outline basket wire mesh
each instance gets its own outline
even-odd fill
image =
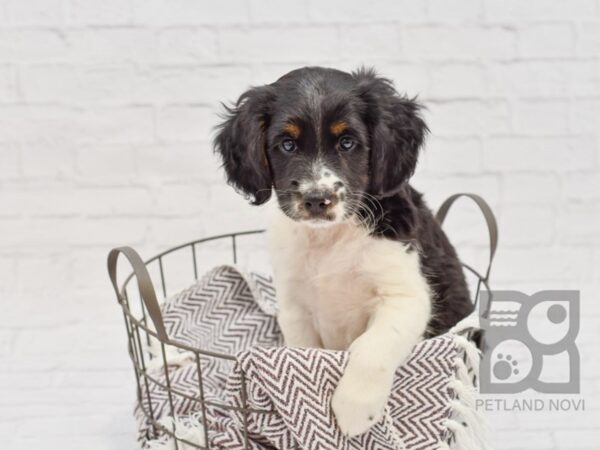
[[[224,410],[242,413],[244,449],[250,449],[248,426],[248,418],[250,414],[274,414],[272,410],[249,408],[248,403],[247,387],[243,371],[241,372],[242,406],[238,407],[228,404],[205,399],[205,382],[202,371],[202,358],[215,358],[228,361],[236,361],[235,356],[197,348],[169,338],[165,329],[159,303],[148,270],[155,264],[158,268],[162,298],[167,299],[168,289],[164,260],[167,255],[189,251],[188,257],[192,264],[195,281],[199,278],[198,248],[212,241],[228,242],[232,263],[238,263],[238,242],[248,236],[262,234],[264,229],[224,234],[200,239],[171,248],[145,261],[130,247],[114,248],[109,255],[109,272],[118,301],[122,309],[128,341],[128,350],[134,369],[138,404],[150,426],[146,439],[155,439],[162,435],[171,437],[175,450],[182,448],[211,449],[210,432],[206,411],[207,407],[219,408]],[[174,399],[178,396],[199,404],[201,413],[204,437],[204,446],[177,435],[175,420],[170,428],[159,422],[153,407],[150,388],[154,383],[167,393],[170,417],[176,418]],[[193,353],[198,377],[197,395],[191,395],[172,387],[167,360],[167,347]],[[475,277],[475,293],[473,297],[476,306],[483,288],[491,295],[489,284],[490,269],[496,248],[497,231],[493,214],[484,212],[490,234],[490,256],[487,271],[483,275],[472,267],[463,263],[464,269]],[[144,341],[147,350],[152,339],[156,339],[160,344],[160,356],[165,382],[161,382],[156,376],[149,373],[148,362],[153,357],[144,348]],[[121,285],[116,284],[116,265],[119,254],[125,254],[134,270],[127,276]],[[463,195],[473,198],[471,194],[458,194],[447,200],[438,212],[437,219],[442,223],[451,204],[459,197]],[[139,303],[136,314],[130,291],[133,287],[136,278],[139,294]],[[483,345],[482,336],[478,336],[480,349]],[[488,312],[480,312],[481,316],[486,316]]]

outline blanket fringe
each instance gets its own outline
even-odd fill
[[[479,396],[479,392],[476,386],[476,378],[479,371],[479,365],[481,357],[481,353],[474,343],[461,334],[470,329],[476,328],[469,322],[461,322],[452,330],[454,333],[453,340],[459,351],[455,361],[456,376],[448,385],[455,397],[450,406],[452,411],[450,417],[446,420],[445,425],[449,432],[447,439],[439,445],[439,450],[481,450],[490,448],[485,439],[486,427],[482,415],[477,412],[476,403]]]

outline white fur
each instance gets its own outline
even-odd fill
[[[317,347],[350,351],[349,363],[334,394],[332,405],[338,424],[343,432],[351,436],[362,433],[381,418],[390,391],[395,370],[405,359],[424,333],[431,314],[431,303],[428,285],[420,269],[419,257],[416,251],[409,252],[404,244],[387,239],[370,236],[367,230],[350,222],[335,223],[327,227],[316,228],[290,219],[282,213],[277,212],[269,231],[275,281],[280,309],[278,319],[287,345]]]
[[[335,183],[343,181],[335,174],[335,172],[328,168],[318,159],[312,166],[312,179],[303,181],[299,188],[299,192],[303,194],[311,190],[315,190],[319,189],[324,190],[333,191]],[[338,192],[343,192],[344,188],[343,188]]]
[[[333,221],[329,221],[320,219],[316,219],[305,222],[314,227],[322,228],[343,221],[345,216],[345,202],[339,200],[339,196],[346,191],[341,178],[337,176],[335,172],[327,167],[318,159],[312,166],[312,179],[304,180],[300,185],[298,191],[300,194],[304,195],[311,191],[319,191],[332,193],[338,200],[331,210],[335,217]],[[341,182],[343,186],[336,190],[334,185],[338,182]],[[328,199],[324,199],[325,203],[332,201]],[[298,209],[298,203],[294,208]]]

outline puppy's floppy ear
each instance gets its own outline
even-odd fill
[[[364,119],[369,129],[371,153],[370,160],[370,191],[374,196],[383,197],[391,195],[399,191],[404,183],[409,179],[415,169],[420,148],[423,143],[425,136],[429,130],[420,115],[421,106],[414,100],[398,94],[390,80],[380,77],[371,69],[362,68],[352,74],[357,82],[356,93],[362,99],[364,107],[363,114]]]
[[[213,143],[216,152],[220,154],[230,184],[252,198],[252,203],[256,205],[264,204],[271,196],[272,178],[269,164],[266,153],[266,130],[269,124],[271,106],[275,97],[272,86],[266,86],[252,88],[244,93],[232,107],[226,107],[225,121],[217,129],[217,133]]]

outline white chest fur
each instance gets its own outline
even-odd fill
[[[344,223],[316,229],[293,221],[279,212],[273,221],[270,231],[271,255],[273,264],[279,309],[278,318],[287,346],[316,347],[350,350],[348,363],[332,398],[332,408],[339,426],[343,432],[351,436],[362,433],[381,417],[392,383],[394,372],[410,353],[413,347],[423,335],[431,315],[431,302],[428,285],[421,271],[417,251],[411,252],[401,243],[385,239],[371,237],[363,228]]]
[[[281,310],[280,321],[288,345],[318,346],[330,349],[347,349],[357,337],[364,333],[374,311],[384,297],[411,295],[416,292],[414,304],[417,314],[425,307],[428,313],[429,306],[418,300],[428,288],[420,270],[417,252],[408,252],[403,244],[385,239],[372,237],[361,227],[346,223],[320,228],[315,228],[293,221],[279,212],[275,216],[269,231],[271,251],[276,287]],[[410,314],[410,307],[405,313]]]

